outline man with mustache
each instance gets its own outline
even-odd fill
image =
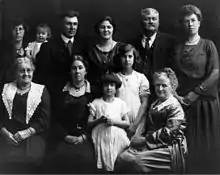
[[[146,8],[141,10],[141,23],[143,31],[143,33],[138,37],[130,41],[130,43],[134,45],[139,52],[140,54],[140,59],[136,65],[135,67],[138,71],[143,72],[150,82],[151,87],[151,91],[153,92],[151,97],[154,98],[152,75],[156,70],[166,67],[170,67],[170,61],[172,56],[174,43],[174,37],[172,37],[172,36],[158,31],[159,27],[159,13],[156,9],[150,8]]]
[[[62,92],[62,88],[64,87],[70,76],[68,71],[71,64],[71,56],[74,54],[81,54],[83,46],[82,40],[75,36],[78,28],[78,21],[79,13],[73,10],[70,10],[65,12],[60,15],[60,31],[59,35],[46,43],[43,43],[39,52],[36,57],[36,71],[34,77],[35,82],[38,82],[46,85],[51,96],[52,117],[54,112],[56,115],[56,102],[60,92]]]

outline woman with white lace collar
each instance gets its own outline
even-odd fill
[[[13,172],[20,173],[26,172],[33,173],[31,168],[31,171],[27,170],[27,164],[33,168],[41,163],[44,153],[45,143],[43,138],[44,132],[48,129],[49,125],[50,107],[50,102],[49,95],[44,85],[37,84],[32,82],[33,73],[35,68],[31,60],[25,57],[20,57],[15,60],[14,67],[16,80],[12,82],[4,84],[1,94],[0,107],[0,131],[1,135],[0,140],[0,150],[1,160],[0,164],[3,166],[8,165],[16,165],[12,167],[7,169],[0,169],[4,172],[8,172],[13,173]]]
[[[86,79],[88,65],[82,56],[78,55],[74,55],[70,65],[70,80],[63,89],[63,91],[57,99],[59,108],[56,113],[54,121],[52,125],[52,133],[53,135],[51,139],[51,150],[56,150],[50,155],[48,155],[47,160],[48,166],[45,166],[47,173],[95,173],[91,170],[95,167],[95,161],[92,144],[91,144],[87,130],[87,125],[88,117],[89,113],[87,104],[93,100],[94,89]]]

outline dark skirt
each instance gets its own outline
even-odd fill
[[[215,162],[219,162],[220,158],[220,109],[218,97],[214,99],[199,99],[189,107],[185,110],[186,114],[187,122],[187,126],[186,135],[188,144],[189,152],[187,160],[187,173],[220,173],[218,166]]]
[[[45,152],[45,142],[40,136],[34,135],[29,138],[21,143],[19,146],[13,146],[6,142],[5,138],[0,137],[0,164],[1,168],[0,169],[1,173],[35,173],[36,168],[40,166],[42,162]]]
[[[83,174],[92,173],[96,173],[96,164],[94,150],[91,140],[87,140],[82,143],[76,145],[68,144],[65,142],[61,142],[57,145],[56,149],[51,152],[47,156],[45,161],[44,162],[44,173],[61,174],[66,174],[85,173]]]

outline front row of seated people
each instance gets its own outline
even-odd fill
[[[52,135],[46,140],[50,121],[50,99],[46,87],[32,82],[34,67],[31,60],[23,56],[15,60],[16,80],[6,84],[2,88],[0,105],[1,113],[1,120],[0,131],[2,136],[0,145],[1,157],[1,167],[8,168],[4,165],[12,165],[14,172],[24,171],[33,172],[40,165],[45,164],[50,172],[59,173],[94,173],[98,169],[105,172],[126,172],[135,173],[139,172],[144,173],[171,171],[178,173],[184,171],[184,155],[186,152],[186,144],[184,135],[185,123],[185,119],[183,110],[179,102],[174,96],[178,83],[175,73],[169,68],[165,68],[155,73],[153,77],[157,100],[151,105],[147,117],[144,116],[145,112],[141,107],[144,100],[137,102],[138,107],[130,110],[128,106],[134,102],[133,99],[123,101],[120,97],[120,88],[124,89],[129,94],[123,94],[122,97],[130,96],[134,98],[147,99],[149,93],[149,84],[146,78],[141,74],[132,69],[134,58],[134,48],[129,45],[125,45],[121,59],[122,71],[128,74],[124,77],[120,77],[120,73],[116,74],[110,73],[103,75],[101,81],[101,88],[102,96],[95,95],[100,93],[97,87],[93,87],[86,79],[88,65],[81,55],[76,55],[73,57],[70,69],[71,80],[63,87],[63,91],[59,95],[59,110],[51,124]],[[52,152],[45,155],[45,149],[46,142]],[[134,122],[133,115],[133,111],[139,118],[137,123]],[[144,117],[147,122],[142,122]],[[131,91],[127,90],[131,87]]]

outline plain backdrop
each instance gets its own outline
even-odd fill
[[[21,18],[29,25],[29,33],[28,35],[30,40],[34,40],[35,27],[40,22],[46,22],[51,26],[53,34],[56,35],[59,29],[58,14],[67,9],[74,9],[80,12],[79,27],[78,33],[89,38],[95,38],[94,25],[99,18],[105,15],[109,15],[112,16],[117,26],[115,35],[115,39],[123,41],[134,37],[140,33],[140,12],[141,8],[149,7],[156,8],[160,14],[160,31],[173,34],[177,34],[178,28],[177,26],[178,14],[180,7],[185,4],[193,4],[197,6],[202,10],[203,18],[202,24],[200,29],[200,33],[202,37],[208,38],[214,41],[219,51],[220,49],[220,1],[218,0],[0,0],[0,39],[7,39],[10,34],[10,24],[13,18]]]

